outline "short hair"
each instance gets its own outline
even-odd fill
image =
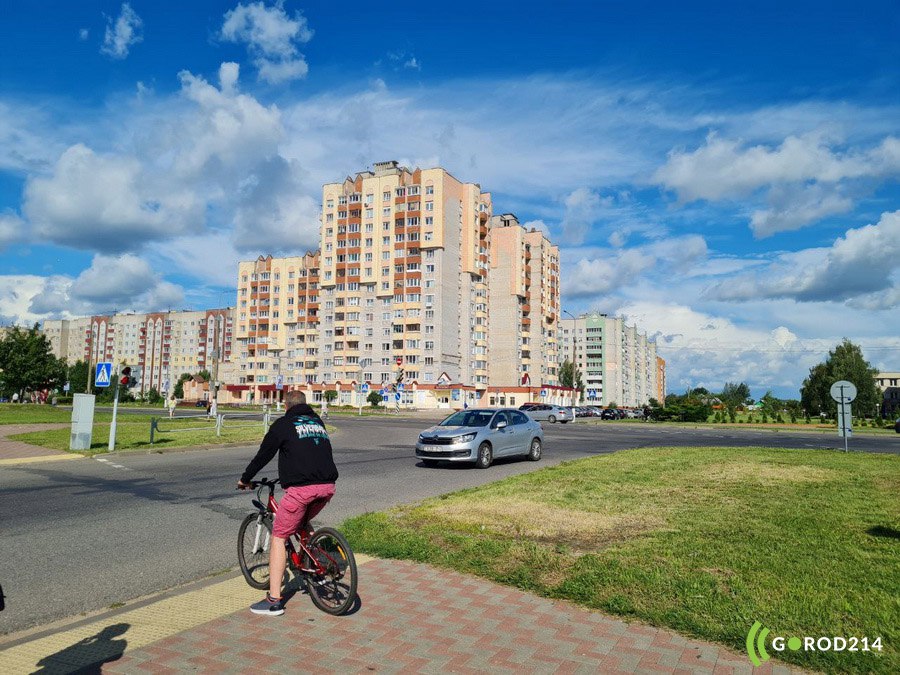
[[[306,404],[306,396],[304,392],[297,390],[291,390],[285,393],[284,401],[287,408],[300,404]]]

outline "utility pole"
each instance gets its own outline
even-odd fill
[[[572,338],[572,356],[571,385],[574,392],[576,377],[575,379],[576,365],[576,344],[577,318],[570,312],[566,310],[561,310],[566,314],[570,316],[575,322],[573,325]],[[574,404],[574,393],[573,395],[573,406]]]

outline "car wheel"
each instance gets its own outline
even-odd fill
[[[555,416],[554,415],[550,415],[549,417],[548,415],[548,422],[552,424],[553,422],[554,424],[557,420]]]
[[[531,443],[530,450],[527,456],[530,461],[538,461],[541,459],[542,451],[542,447],[541,442],[538,438],[534,438]]]
[[[492,449],[489,443],[483,442],[479,447],[476,462],[476,467],[480,469],[486,469],[492,464]]]

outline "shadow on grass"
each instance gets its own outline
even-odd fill
[[[865,531],[871,536],[899,540],[900,540],[900,530],[885,526],[874,526]]]

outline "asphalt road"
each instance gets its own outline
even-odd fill
[[[102,458],[0,468],[0,583],[6,596],[6,610],[0,613],[0,635],[139,597],[236,566],[236,535],[239,522],[250,509],[250,494],[235,491],[236,480],[255,451],[254,447],[161,454],[123,454]],[[346,517],[489,482],[563,461],[630,448],[665,445],[759,446],[842,449],[842,439],[830,434],[777,433],[736,429],[692,429],[650,424],[585,424],[547,425],[543,461],[501,461],[485,471],[459,465],[426,469],[411,456],[416,434],[428,423],[419,419],[333,418],[335,457],[341,475],[337,495],[319,519],[321,523],[338,524]],[[858,451],[900,453],[900,435],[854,437],[851,447]],[[275,476],[274,463],[260,475]]]

